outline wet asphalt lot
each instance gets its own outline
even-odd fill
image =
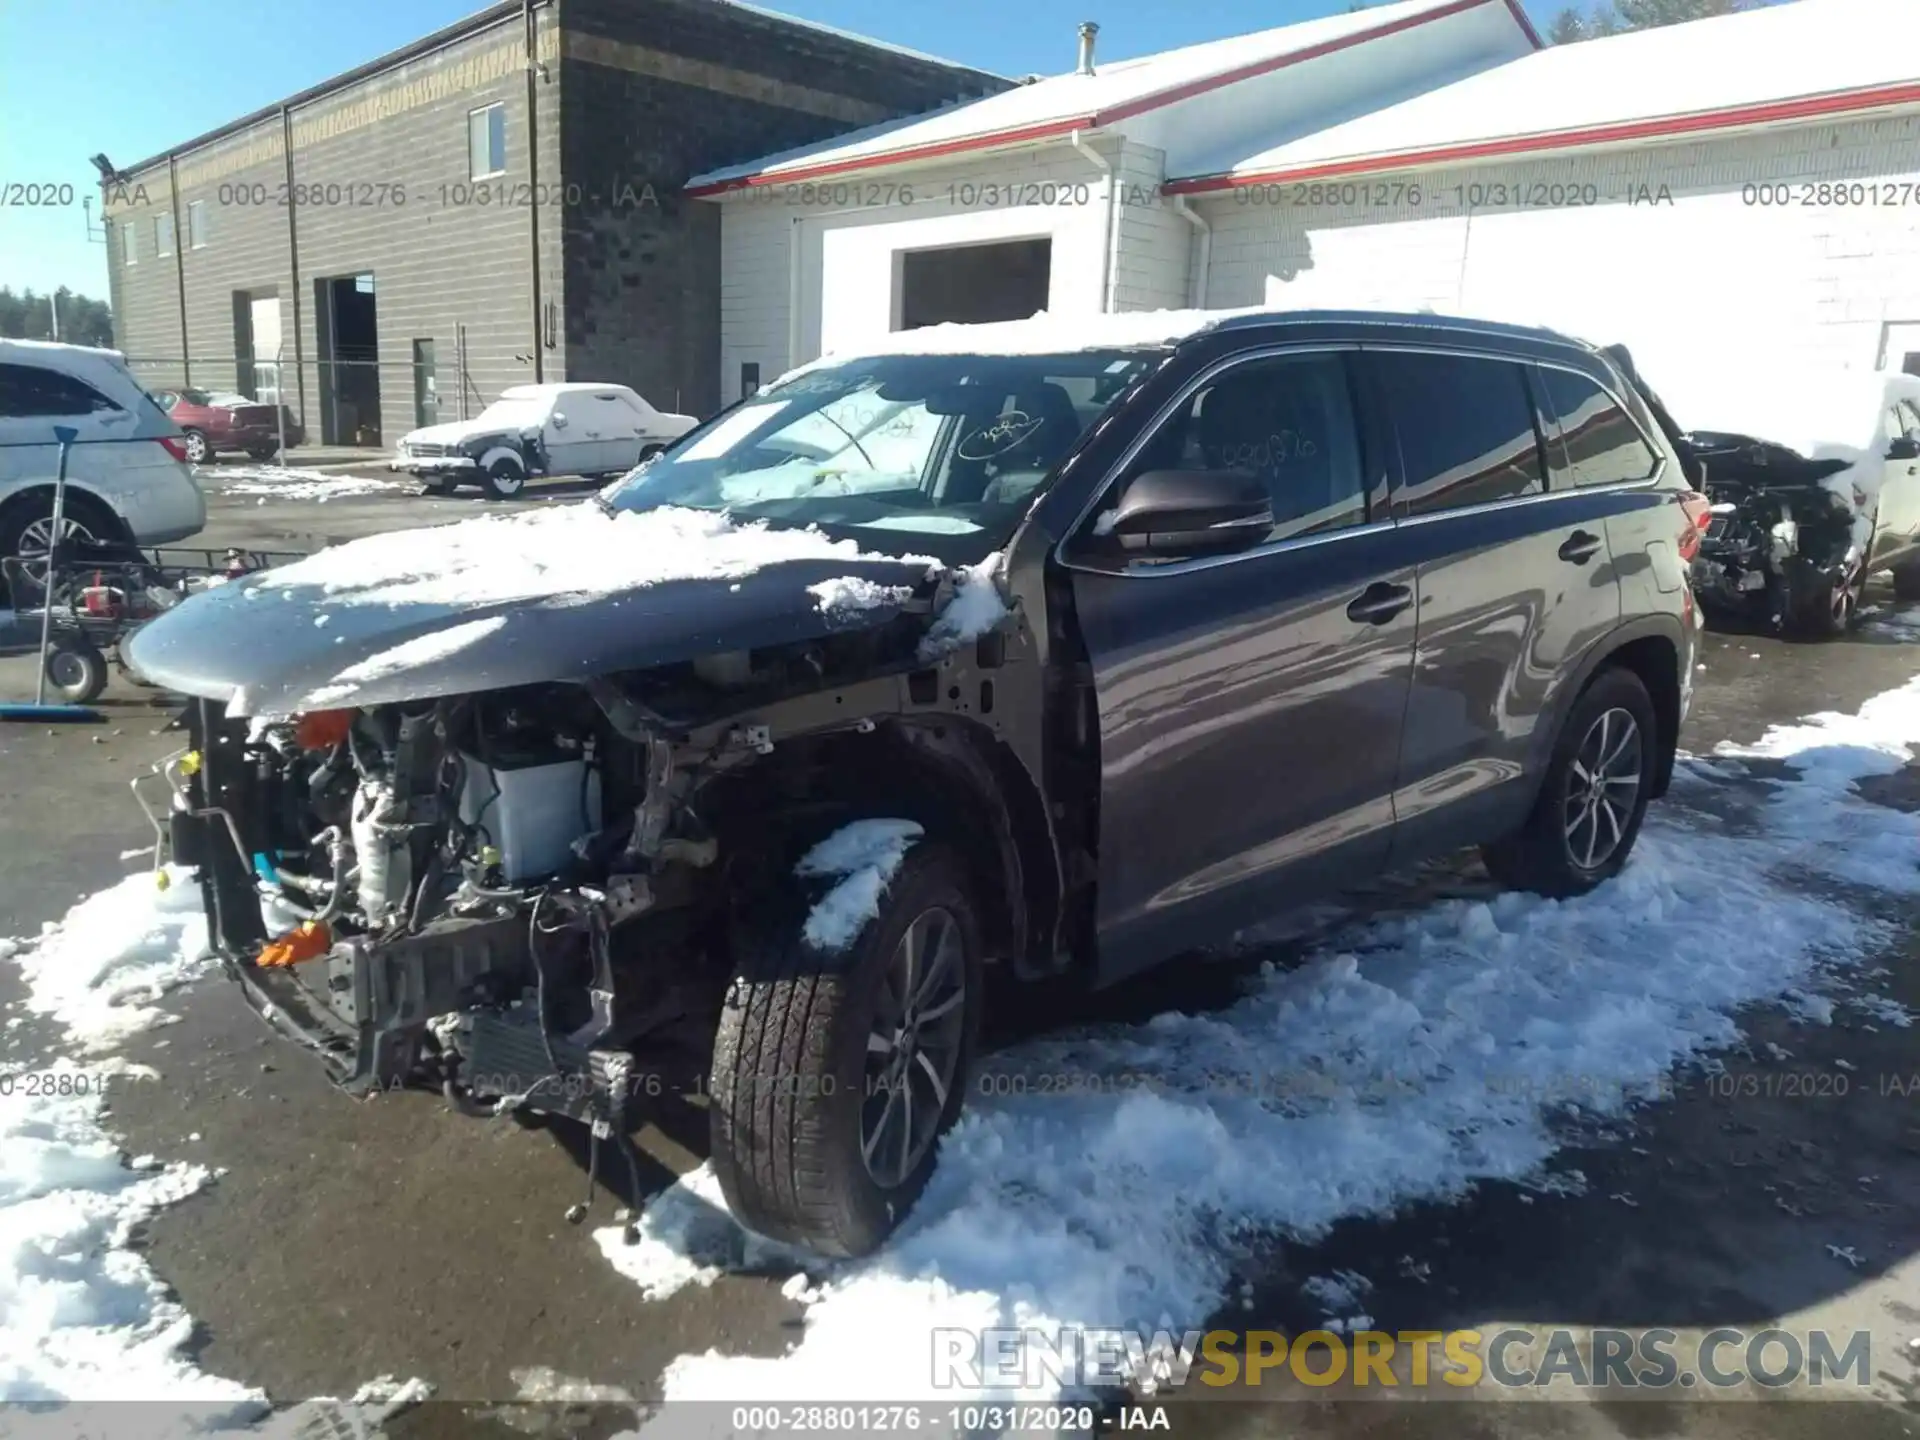
[[[199,1322],[199,1364],[287,1399],[345,1393],[382,1372],[432,1380],[443,1400],[401,1420],[395,1433],[610,1433],[622,1414],[553,1407],[504,1419],[488,1407],[517,1395],[516,1371],[538,1366],[649,1397],[666,1363],[685,1352],[778,1353],[797,1337],[799,1311],[769,1278],[736,1274],[649,1305],[563,1217],[585,1188],[573,1135],[461,1118],[426,1093],[352,1101],[333,1091],[301,1050],[266,1031],[228,986],[210,980],[172,999],[181,1021],[138,1038],[125,1053],[161,1076],[117,1091],[111,1121],[129,1149],[228,1167],[216,1185],[154,1219],[142,1240],[153,1265]],[[1875,1367],[1905,1405],[1747,1404],[1205,1406],[1179,1413],[1182,1433],[1228,1436],[1883,1436],[1920,1435],[1920,1368],[1896,1350],[1920,1331],[1920,1100],[1719,1099],[1688,1090],[1648,1112],[1635,1137],[1568,1157],[1591,1181],[1585,1196],[1535,1198],[1492,1184],[1458,1205],[1417,1207],[1392,1219],[1346,1222],[1317,1247],[1275,1246],[1230,1326],[1308,1329],[1298,1281],[1350,1265],[1375,1278],[1366,1308],[1384,1329],[1438,1329],[1498,1319],[1582,1325],[1761,1326],[1771,1317],[1876,1332]],[[116,681],[105,727],[0,729],[0,935],[26,933],[143,862],[120,855],[150,841],[126,781],[177,743],[158,733],[169,712]],[[1840,644],[1806,645],[1758,635],[1711,635],[1684,744],[1696,753],[1818,710],[1849,710],[1920,672],[1920,634],[1871,625]],[[317,503],[217,497],[203,545],[299,550],[384,529],[548,502],[416,497],[396,492]],[[1920,1071],[1916,1033],[1840,1020],[1825,1030],[1759,1014],[1749,1027],[1763,1071],[1767,1038],[1787,1042],[1799,1069],[1846,1058],[1860,1076]],[[697,1162],[704,1148],[705,1116],[682,1106],[639,1134],[650,1189]],[[1231,995],[1231,973],[1214,973],[1202,993],[1162,973],[1098,1001],[1098,1015],[1124,1020]],[[1398,905],[1486,884],[1468,864],[1382,886],[1378,904]],[[1920,1010],[1920,943],[1912,926],[1891,955],[1887,993]],[[1821,1240],[1844,1229],[1868,1263],[1855,1270],[1825,1255]],[[1911,770],[1875,797],[1906,809],[1920,806],[1920,778]],[[45,1043],[30,1027],[9,1033],[0,1059],[17,1066]],[[0,659],[0,696],[30,694],[30,667]],[[1429,1273],[1395,1280],[1384,1256],[1425,1256]],[[616,1200],[603,1191],[590,1224],[609,1223]],[[12,975],[0,970],[0,1001],[13,999]],[[1624,1191],[1640,1198],[1631,1210],[1605,1198]]]

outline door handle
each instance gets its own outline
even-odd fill
[[[1575,530],[1560,546],[1557,553],[1560,558],[1571,563],[1583,565],[1602,549],[1603,542],[1601,538],[1583,530]]]
[[[1346,615],[1355,622],[1376,625],[1384,624],[1410,607],[1413,602],[1412,589],[1406,586],[1375,582],[1346,607]]]

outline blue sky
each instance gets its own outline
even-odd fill
[[[278,0],[262,5],[232,0],[11,0],[0,12],[0,183],[72,184],[74,204],[40,209],[0,208],[0,284],[46,291],[62,284],[97,297],[106,294],[104,246],[88,241],[79,197],[94,194],[88,156],[101,151],[124,166],[416,39],[479,8],[478,0]],[[1341,11],[1347,0],[1210,0],[1204,5],[1151,0],[913,0],[761,0],[770,7],[1010,75],[1071,69],[1078,21],[1101,22],[1100,53],[1116,59]],[[1563,0],[1527,0],[1528,10],[1543,24]]]

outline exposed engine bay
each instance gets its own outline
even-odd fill
[[[920,645],[931,603],[919,602],[890,625],[587,680],[251,721],[227,717],[221,701],[196,700],[186,716],[192,747],[167,763],[172,792],[159,816],[162,858],[198,868],[216,949],[262,1014],[324,1055],[337,1082],[352,1092],[431,1084],[469,1114],[527,1110],[586,1120],[598,1138],[618,1137],[636,1098],[700,1091],[742,932],[792,900],[794,851],[852,815],[893,812],[946,824],[963,808],[1008,905],[1009,926],[1023,925],[1013,816],[982,798],[994,787],[952,721],[972,714],[971,735],[999,729],[992,687],[1025,632],[990,634],[930,661]]]
[[[1857,583],[1864,552],[1856,521],[1862,497],[1842,495],[1825,483],[1848,467],[1843,460],[1809,460],[1786,448],[1736,436],[1696,433],[1686,437],[1691,457],[1701,468],[1700,486],[1711,502],[1711,521],[1691,570],[1693,589],[1708,606],[1750,611],[1778,628],[1815,617],[1809,612],[1823,608],[1835,588]]]

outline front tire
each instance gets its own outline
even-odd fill
[[[495,460],[485,473],[482,486],[489,498],[503,500],[515,498],[524,490],[527,478],[525,470],[515,461],[504,456]]]
[[[458,478],[453,474],[442,472],[427,472],[419,475],[423,493],[430,495],[442,496],[452,494],[458,486]]]
[[[1604,669],[1576,700],[1560,732],[1534,807],[1521,830],[1481,849],[1489,874],[1507,887],[1559,898],[1584,894],[1621,871],[1641,828],[1656,771],[1660,733],[1650,697],[1638,676],[1622,667]]]
[[[85,638],[60,641],[50,648],[45,663],[48,688],[70,704],[89,705],[105,691],[109,678],[108,664],[104,655]]]
[[[714,1167],[729,1208],[738,1221],[771,1238],[838,1258],[866,1254],[881,1244],[918,1199],[934,1168],[939,1137],[956,1120],[964,1101],[983,997],[981,925],[964,868],[955,854],[939,844],[922,842],[909,850],[872,919],[844,953],[822,954],[793,933],[742,954],[722,1012],[711,1071],[710,1126]]]
[[[1793,615],[1796,628],[1810,638],[1839,638],[1850,630],[1859,611],[1865,590],[1866,565],[1855,560],[1845,565],[1840,574],[1823,573],[1809,577],[1795,589]]]

